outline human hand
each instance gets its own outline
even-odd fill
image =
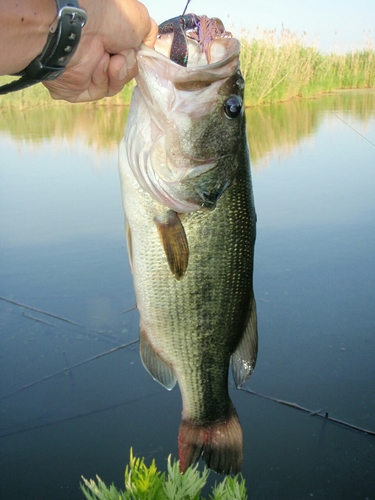
[[[156,23],[149,17],[146,7],[137,0],[80,0],[80,6],[88,13],[88,21],[82,32],[81,39],[76,52],[61,77],[55,80],[42,82],[56,100],[62,99],[71,102],[84,102],[97,100],[117,94],[137,73],[137,67],[134,50],[142,42],[153,49],[158,31]]]

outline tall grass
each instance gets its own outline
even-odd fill
[[[323,54],[313,45],[309,45],[304,37],[300,37],[283,28],[279,36],[275,30],[258,33],[251,39],[247,34],[241,38],[242,49],[241,54],[241,69],[245,79],[245,106],[252,106],[283,101],[298,97],[312,97],[324,92],[341,89],[375,88],[375,52],[370,42],[366,44],[365,48],[352,51],[344,54],[334,53]]]
[[[52,100],[47,89],[41,84],[37,84],[26,89],[4,95],[0,95],[0,110],[7,108],[12,108],[23,109],[37,106],[41,107],[49,105],[71,105],[65,101],[59,100]],[[84,106],[129,106],[133,88],[135,84],[134,80],[127,84],[120,93],[112,97],[89,103],[81,104]],[[0,85],[8,83],[14,80],[14,77],[6,76],[0,76]],[[79,105],[75,104],[73,105],[76,107]]]
[[[319,51],[315,44],[307,41],[306,36],[298,36],[283,27],[279,35],[276,30],[259,32],[252,36],[245,34],[241,37],[241,68],[246,82],[245,93],[245,106],[253,106],[283,101],[298,97],[312,97],[324,92],[341,89],[375,88],[375,52],[371,42],[367,42],[364,47],[345,53],[323,53]],[[49,98],[48,93],[42,85],[37,85],[26,90],[0,97],[0,110],[6,107],[15,107],[19,108],[49,104],[54,102]],[[118,96],[100,101],[92,105],[128,105],[134,83],[130,82]],[[9,81],[9,77],[0,77],[0,84]]]

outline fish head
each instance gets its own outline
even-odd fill
[[[244,81],[239,68],[240,43],[234,38],[226,37],[214,39],[207,50],[203,51],[197,41],[187,38],[188,62],[186,68],[169,59],[174,35],[166,34],[158,37],[154,50],[142,45],[137,54],[138,66],[137,87],[134,93],[132,106],[135,110],[135,115],[130,117],[130,127],[136,123],[138,148],[130,136],[127,144],[129,161],[134,174],[142,188],[162,204],[179,213],[191,212],[204,208],[213,209],[218,199],[235,180],[245,129],[243,105]]]

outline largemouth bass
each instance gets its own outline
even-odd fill
[[[202,456],[208,467],[220,473],[239,473],[243,459],[243,441],[241,425],[228,393],[228,369],[231,360],[234,380],[238,388],[243,385],[254,369],[257,352],[257,322],[252,280],[256,217],[254,208],[243,100],[244,81],[239,68],[240,43],[226,32],[219,21],[191,14],[162,24],[154,51],[142,45],[137,55],[139,72],[120,152],[120,172],[129,256],[140,317],[140,353],[144,366],[154,378],[169,390],[178,382],[182,397],[183,407],[178,439],[181,472]],[[204,44],[202,40],[203,21],[206,27]],[[182,40],[177,42],[176,30]]]

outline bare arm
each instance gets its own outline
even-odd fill
[[[0,45],[1,49],[0,64],[0,75],[12,74],[22,70],[36,57],[41,53],[46,43],[49,31],[49,27],[56,16],[56,3],[52,0],[2,0],[0,3]]]
[[[95,100],[118,93],[128,81],[136,75],[137,71],[133,49],[139,46],[142,41],[152,48],[157,34],[157,24],[151,19],[145,6],[136,0],[80,0],[80,6],[88,13],[88,21],[82,32],[82,36],[77,50],[63,75],[56,80],[43,82],[54,99],[63,99],[73,102],[79,102]],[[54,0],[9,0],[0,3],[0,47],[12,45],[10,55],[0,56],[0,74],[12,73],[22,70],[42,51],[47,39],[49,28],[56,16],[56,5]],[[8,22],[9,26],[2,35],[3,26]],[[24,22],[26,28],[23,32]]]

